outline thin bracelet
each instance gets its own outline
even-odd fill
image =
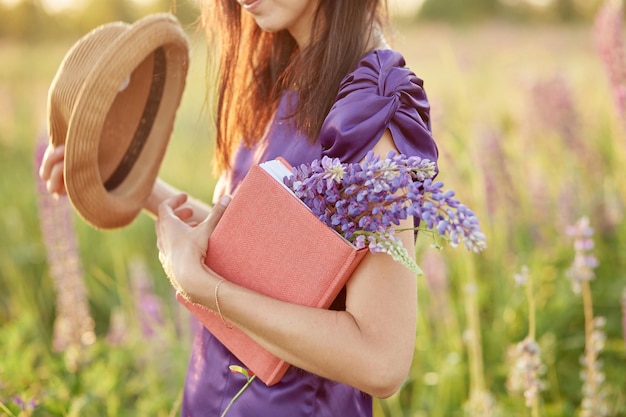
[[[229,325],[225,319],[221,311],[219,303],[218,292],[219,286],[226,280],[222,279],[215,285],[214,295],[216,307],[218,314],[220,317],[225,327],[229,329],[233,329],[235,327],[231,324]]]

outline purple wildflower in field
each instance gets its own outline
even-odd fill
[[[566,233],[574,239],[575,257],[572,266],[568,269],[567,274],[572,281],[574,292],[582,294],[585,323],[585,351],[580,360],[582,368],[580,376],[583,383],[582,392],[582,398],[579,416],[584,417],[601,417],[609,415],[609,410],[604,387],[605,376],[602,370],[602,362],[599,357],[604,347],[606,338],[604,328],[606,320],[602,317],[594,317],[590,281],[595,278],[594,270],[598,265],[598,261],[592,253],[594,246],[593,235],[594,231],[591,227],[586,216],[577,221],[575,225],[569,227]]]
[[[595,317],[592,321],[590,334],[586,338],[585,355],[581,357],[580,361],[583,368],[581,372],[581,378],[583,382],[582,392],[583,396],[581,403],[580,417],[602,417],[610,415],[610,412],[606,396],[606,391],[603,387],[606,378],[602,368],[602,363],[598,358],[604,348],[606,337],[604,330],[606,320],[602,317]]]
[[[515,273],[513,278],[517,286],[523,286],[527,284],[529,276],[529,270],[527,266],[523,266],[520,272],[519,273]]]
[[[531,409],[532,416],[538,416],[539,392],[544,389],[544,384],[541,377],[545,370],[545,368],[541,360],[540,348],[536,341],[536,331],[535,302],[533,286],[533,281],[528,267],[524,265],[519,273],[514,274],[514,280],[517,285],[525,287],[528,306],[528,325],[529,329],[527,337],[515,345],[510,347],[508,351],[508,357],[511,364],[507,380],[507,387],[509,391],[516,393],[523,393],[525,400],[525,405]]]
[[[594,230],[590,226],[588,217],[583,217],[577,221],[575,225],[569,226],[566,231],[568,236],[574,238],[574,243],[575,255],[573,263],[567,272],[567,276],[572,280],[572,288],[575,293],[579,294],[581,290],[581,283],[593,280],[595,277],[594,269],[598,266],[598,262],[596,258],[592,253],[594,246],[593,236]]]
[[[494,417],[499,415],[496,400],[491,392],[484,390],[472,390],[467,401],[463,407],[464,415],[468,417]]]
[[[495,214],[503,205],[508,206],[516,206],[517,204],[514,194],[516,184],[512,179],[509,162],[506,154],[503,148],[504,136],[501,131],[489,130],[479,136],[481,151],[483,157],[479,158],[478,164],[486,174],[482,176],[485,186],[485,191],[487,208],[487,212],[491,215]]]
[[[149,338],[158,334],[158,330],[164,325],[163,309],[161,300],[154,292],[153,280],[144,261],[136,260],[130,264],[130,270],[131,292],[135,301],[136,311],[141,328],[141,332],[143,336]]]
[[[73,222],[71,206],[66,196],[55,198],[47,192],[45,183],[36,174],[41,234],[46,249],[48,263],[56,292],[56,316],[53,329],[53,349],[59,351],[74,350],[83,346],[92,344],[95,340],[94,322],[90,313],[87,290],[81,265],[77,239]],[[36,149],[36,169],[38,172],[46,145],[46,140],[42,139]]]
[[[573,148],[582,156],[586,155],[586,144],[579,133],[579,115],[575,107],[572,89],[563,75],[559,74],[552,77],[535,81],[531,87],[531,108],[533,119],[539,123],[533,123],[533,126],[537,126],[543,130],[547,129],[556,133],[561,137],[568,146]]]
[[[530,408],[533,407],[538,399],[539,393],[544,387],[544,385],[540,378],[544,371],[544,367],[541,361],[540,348],[536,341],[531,337],[527,337],[516,345],[510,348],[508,354],[512,364],[507,381],[507,388],[513,392],[522,392],[524,396],[526,406]]]
[[[622,1],[612,0],[606,0],[596,15],[594,31],[596,47],[605,67],[612,90],[617,113],[622,120],[626,120],[626,70],[624,57],[623,26],[623,22],[624,6]]]
[[[454,192],[444,190],[442,182],[435,182],[436,168],[434,162],[416,157],[407,157],[392,151],[383,159],[370,150],[361,163],[342,163],[337,159],[327,157],[293,168],[293,174],[285,179],[285,183],[313,212],[321,221],[330,226],[358,248],[368,248],[372,252],[386,253],[415,272],[421,272],[414,259],[403,246],[393,227],[412,215],[426,225],[426,229],[448,240],[453,247],[462,242],[468,250],[479,252],[486,248],[485,237],[473,212],[454,198]]]
[[[26,415],[28,415],[37,408],[38,404],[37,400],[33,398],[29,400],[25,400],[25,399],[17,395],[12,398],[14,404],[18,406],[21,410],[26,412]],[[23,414],[19,414],[20,416]]]

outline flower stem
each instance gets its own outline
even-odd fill
[[[533,282],[532,277],[529,276],[527,280],[526,287],[529,315],[529,336],[532,340],[536,340],[536,324],[535,307],[535,303],[533,289]]]
[[[468,349],[468,357],[470,368],[470,392],[485,392],[484,368],[483,364],[481,334],[480,315],[478,303],[478,288],[476,279],[474,265],[469,259],[466,263],[467,269],[465,273],[467,275],[465,304],[466,308],[467,324],[469,332],[467,341]]]
[[[584,281],[581,283],[582,287],[582,294],[585,325],[585,338],[586,344],[585,349],[587,380],[590,386],[589,392],[595,393],[597,389],[596,384],[595,371],[595,366],[597,359],[596,352],[592,345],[594,326],[593,308],[592,301],[591,290],[589,281]],[[595,395],[590,396],[595,399]]]
[[[10,409],[7,407],[1,402],[0,403],[0,410],[2,410],[8,416],[12,417],[16,417],[14,413],[12,413]]]
[[[536,340],[536,325],[535,304],[533,288],[533,280],[529,273],[526,285],[527,299],[528,303],[529,315],[529,336],[532,340]],[[535,396],[532,401],[531,410],[531,417],[539,417],[539,405],[538,398]]]
[[[223,412],[220,417],[224,417],[234,403],[240,396],[248,387],[256,377],[256,375],[254,375],[249,378],[248,378],[246,383],[230,401],[229,403]]]
[[[533,401],[531,411],[531,416],[534,417],[539,417],[539,410],[538,401],[536,397]]]

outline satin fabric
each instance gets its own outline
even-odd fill
[[[306,163],[325,155],[338,158],[345,162],[358,162],[375,144],[386,129],[390,131],[396,146],[400,152],[436,161],[438,153],[430,132],[429,104],[420,79],[407,67],[401,54],[392,50],[375,50],[365,55],[355,70],[342,80],[337,99],[322,127],[319,140],[313,143],[298,133],[286,117],[297,97],[294,92],[287,92],[282,99],[264,141],[254,149],[240,147],[234,156],[233,168],[222,176],[215,190],[216,198],[225,193],[232,194],[252,164],[281,156],[293,165]],[[372,415],[372,397],[356,389],[318,376],[292,366],[281,382],[269,388],[256,379],[235,402],[228,412],[227,417],[367,417]],[[219,416],[246,381],[244,376],[229,370],[230,365],[243,365],[216,339],[204,328],[198,325],[186,379],[181,414],[185,417]]]

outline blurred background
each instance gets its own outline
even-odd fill
[[[388,399],[375,401],[375,416],[626,416],[626,227],[624,223],[626,144],[626,70],[624,58],[623,3],[619,0],[389,0],[395,31],[392,43],[424,83],[432,105],[433,131],[440,148],[440,180],[477,214],[487,236],[488,250],[477,256],[458,248],[433,249],[427,237],[418,238],[417,258],[425,274],[419,278],[419,322],[412,374],[400,392]],[[152,220],[143,214],[126,229],[96,231],[75,214],[67,199],[53,200],[35,175],[46,139],[47,90],[65,53],[80,37],[98,25],[115,20],[131,22],[152,12],[173,12],[187,30],[192,44],[190,74],[160,176],[199,198],[210,200],[215,182],[211,160],[213,139],[205,75],[212,54],[197,26],[198,8],[193,1],[137,0],[0,0],[0,416],[177,416],[191,341],[191,327],[158,263]]]
[[[181,22],[186,23],[196,22],[197,16],[197,2],[193,0],[180,1],[162,0],[112,0],[105,2],[94,0],[0,0],[0,36],[12,39],[39,41],[65,38],[80,35],[100,24],[113,20],[133,21],[147,13],[158,11],[174,11]],[[601,2],[600,0],[452,0],[444,2],[433,0],[389,0],[390,11],[397,17],[413,22],[435,19],[453,23],[483,21],[487,19],[505,19],[518,22],[582,23],[591,21]]]

